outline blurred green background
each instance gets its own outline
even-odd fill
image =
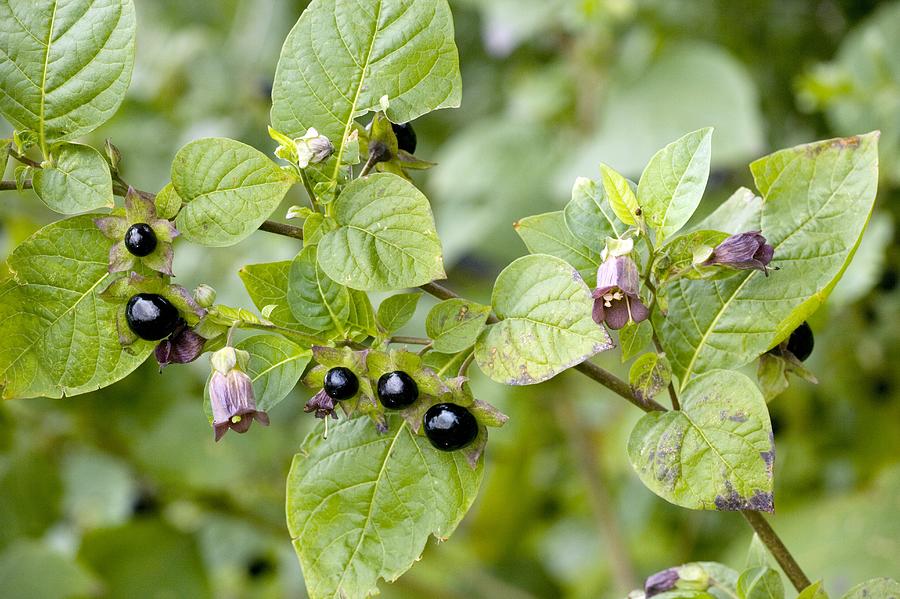
[[[816,387],[795,379],[790,390],[770,404],[778,448],[775,526],[813,579],[824,578],[835,594],[871,576],[900,576],[900,367],[899,248],[894,240],[900,190],[900,3],[844,0],[758,0],[747,2],[668,0],[452,0],[464,83],[463,108],[433,113],[416,122],[421,156],[441,164],[417,179],[433,201],[454,288],[474,299],[487,301],[493,279],[509,260],[526,252],[510,225],[518,217],[563,207],[575,175],[596,177],[601,160],[635,179],[653,151],[692,129],[715,125],[713,169],[702,211],[708,211],[740,185],[752,186],[747,163],[773,149],[822,138],[881,129],[881,181],[877,212],[854,263],[828,303],[812,320],[817,349],[808,363],[821,381]],[[0,590],[4,598],[121,597],[183,598],[304,597],[303,582],[284,524],[283,485],[292,454],[314,422],[301,408],[310,393],[300,387],[271,413],[272,426],[215,443],[201,406],[208,359],[159,374],[153,362],[102,392],[59,401],[31,400],[0,404]],[[625,441],[639,411],[575,373],[533,388],[507,388],[476,378],[475,392],[512,416],[508,426],[492,434],[481,496],[450,543],[430,543],[421,562],[382,594],[388,598],[619,598],[655,570],[692,560],[718,560],[740,568],[750,539],[749,529],[737,515],[683,511],[645,491],[626,461]],[[270,152],[275,147],[266,135],[270,86],[282,41],[306,3],[285,0],[138,0],[138,59],[129,95],[118,115],[88,140],[97,146],[110,137],[124,153],[124,178],[139,188],[156,191],[167,182],[170,161],[181,144],[204,135],[231,136]],[[298,248],[292,241],[260,233],[233,249],[177,246],[176,280],[187,287],[209,282],[225,304],[251,306],[235,273],[242,264],[291,258]],[[33,195],[5,192],[0,199],[0,256],[54,217]],[[425,300],[406,332],[419,335],[430,300]],[[616,355],[599,359],[605,367],[624,372]],[[285,204],[300,203],[299,189]],[[0,120],[0,138],[10,131]]]

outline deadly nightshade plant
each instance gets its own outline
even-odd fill
[[[626,452],[638,478],[657,496],[685,508],[741,512],[797,590],[814,587],[759,511],[774,510],[775,441],[766,403],[787,386],[786,372],[807,373],[787,337],[824,301],[852,258],[872,209],[877,185],[877,132],[782,150],[750,164],[757,192],[741,189],[699,223],[689,223],[703,195],[710,164],[712,129],[690,132],[655,154],[636,183],[603,164],[599,181],[579,177],[565,210],[524,218],[517,229],[531,254],[513,261],[497,278],[489,307],[467,300],[433,281],[447,277],[429,199],[409,180],[408,170],[434,166],[417,157],[412,121],[433,110],[459,106],[462,83],[447,1],[313,0],[288,36],[276,69],[269,134],[278,143],[274,157],[232,139],[207,138],[188,143],[174,158],[170,182],[156,195],[131,189],[120,176],[120,153],[109,143],[107,155],[72,141],[105,123],[123,100],[133,66],[135,26],[133,0],[109,0],[83,7],[78,27],[60,28],[53,15],[68,0],[10,0],[0,3],[0,48],[16,50],[0,52],[0,113],[17,129],[5,150],[20,166],[13,189],[33,187],[48,208],[73,216],[43,227],[6,259],[11,276],[0,285],[0,382],[3,398],[74,396],[105,387],[126,376],[154,353],[160,365],[184,363],[213,351],[208,408],[217,441],[229,430],[246,433],[255,419],[264,425],[299,382],[313,394],[305,408],[323,421],[302,441],[287,478],[287,523],[311,598],[369,596],[414,565],[431,534],[447,539],[471,507],[482,480],[488,431],[508,418],[475,397],[467,379],[473,365],[499,384],[532,385],[574,368],[646,412],[633,429]],[[292,261],[245,265],[239,274],[258,312],[222,304],[202,284],[193,296],[172,280],[173,241],[216,247],[232,246],[258,230],[286,236],[298,250]],[[664,596],[674,588],[747,597],[759,580],[778,590],[781,576],[765,565],[738,573],[716,563],[698,562],[660,572],[630,596]],[[425,338],[396,336],[418,308],[416,287],[441,299],[428,313]],[[592,356],[615,347],[611,329],[631,365],[627,382],[591,362]],[[290,209],[303,227],[267,221],[293,186],[302,186],[310,205]],[[759,358],[757,382],[736,370]],[[369,292],[396,292],[374,309]],[[78,48],[79,70],[62,58]],[[330,416],[338,419],[327,438],[323,433]],[[421,345],[419,354],[391,346]],[[124,207],[114,207],[113,194],[124,196]],[[314,60],[325,47],[332,57]]]

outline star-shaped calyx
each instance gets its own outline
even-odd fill
[[[126,272],[135,268],[139,262],[146,267],[167,275],[172,275],[173,248],[171,243],[179,233],[171,221],[158,217],[154,201],[130,187],[125,199],[125,210],[116,210],[109,216],[95,219],[95,224],[106,237],[114,241],[109,253],[109,273]]]

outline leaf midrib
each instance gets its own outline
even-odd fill
[[[46,87],[47,75],[49,64],[49,58],[52,44],[55,21],[58,4],[58,0],[54,0],[48,32],[48,37],[45,46],[45,53],[43,63],[42,79],[40,89],[39,130],[39,141],[42,152],[46,158],[48,155],[48,151],[45,134],[45,117],[46,95]]]
[[[339,149],[336,155],[337,157],[331,179],[333,181],[337,181],[345,150],[346,144],[360,97],[366,80],[367,73],[371,64],[371,58],[379,32],[379,24],[382,7],[382,0],[378,0],[376,8],[374,23],[374,28],[370,42],[361,70],[359,81],[352,101],[344,128]]]

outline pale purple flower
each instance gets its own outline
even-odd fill
[[[767,267],[774,255],[774,248],[767,244],[765,237],[758,231],[751,231],[733,235],[727,238],[715,247],[712,254],[705,264],[709,265],[716,264],[737,269],[754,269],[763,271],[767,277],[768,271]]]
[[[213,422],[216,442],[230,429],[238,433],[244,433],[248,431],[254,419],[266,426],[270,425],[267,413],[257,409],[251,378],[242,370],[248,358],[247,354],[232,347],[224,347],[212,356],[213,371],[209,384],[209,393],[213,416]]]
[[[670,568],[656,573],[648,577],[645,582],[644,589],[645,595],[647,599],[659,594],[666,592],[674,588],[680,577],[678,572],[678,568]]]
[[[597,280],[597,287],[593,292],[594,302],[592,316],[597,325],[605,323],[610,329],[622,329],[629,321],[640,322],[649,318],[649,310],[642,302],[638,293],[639,279],[637,266],[629,256],[613,256],[604,261],[598,269]]]

